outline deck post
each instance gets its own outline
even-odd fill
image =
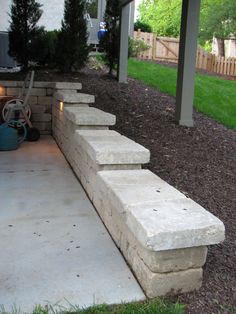
[[[127,76],[128,56],[128,47],[129,27],[130,8],[130,4],[129,3],[123,6],[122,5],[121,11],[120,32],[120,43],[119,60],[118,75],[118,79],[119,83],[127,83]]]
[[[193,107],[195,75],[195,68],[197,48],[198,28],[199,24],[200,4],[201,0],[183,0],[182,7],[181,29],[180,36],[179,56],[178,69],[177,81],[176,102],[176,108],[175,117],[178,124],[185,126],[193,126]]]

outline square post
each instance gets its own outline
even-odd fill
[[[118,81],[121,83],[127,83],[127,76],[128,56],[128,47],[129,27],[130,8],[130,4],[129,3],[123,6],[122,5],[121,11],[120,32],[120,45],[119,58],[118,77]]]
[[[198,28],[199,24],[200,4],[201,0],[183,0],[182,7],[181,29],[180,36],[179,56],[178,69],[177,81],[176,102],[176,110],[175,114],[176,120],[180,125],[187,126],[193,126],[193,116],[192,118],[193,110],[194,89],[196,57],[197,49]]]
[[[134,26],[135,10],[135,1],[132,1],[130,4],[130,9],[129,24],[129,35],[132,39],[134,36]]]

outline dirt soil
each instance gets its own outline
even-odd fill
[[[143,84],[133,79],[129,79],[129,84],[118,84],[116,80],[112,79],[100,72],[87,69],[83,74],[63,75],[53,73],[40,73],[35,76],[37,80],[79,81],[83,83],[83,92],[94,94],[96,98],[96,107],[116,115],[117,121],[114,129],[143,145],[151,151],[151,161],[146,167],[197,202],[222,220],[226,228],[226,239],[222,244],[210,246],[206,264],[204,268],[203,286],[199,291],[180,295],[179,300],[187,305],[187,313],[213,314],[218,313],[236,313],[236,132],[227,128],[198,112],[194,112],[195,127],[191,128],[179,126],[174,122],[175,99]],[[0,74],[0,79],[15,79],[16,74],[8,76]],[[18,73],[18,79],[22,78]]]

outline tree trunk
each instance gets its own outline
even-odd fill
[[[220,38],[216,38],[217,48],[218,52],[218,56],[225,57],[225,50],[224,43],[224,39]]]

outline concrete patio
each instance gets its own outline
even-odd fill
[[[0,265],[0,304],[4,305],[5,309],[10,310],[14,304],[24,312],[30,312],[36,304],[58,304],[62,306],[70,307],[69,303],[83,307],[96,303],[118,303],[124,301],[141,300],[145,297],[140,287],[119,251],[115,245],[86,194],[54,141],[49,135],[34,143],[23,143],[17,151],[0,152],[0,248],[1,252]]]

